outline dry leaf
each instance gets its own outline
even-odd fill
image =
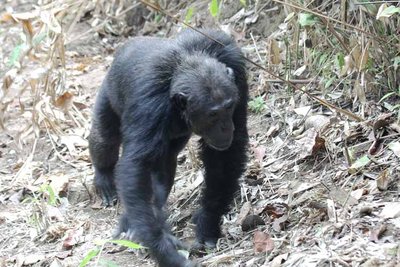
[[[302,159],[313,155],[319,151],[324,149],[325,147],[325,139],[319,136],[319,134],[315,128],[310,128],[312,129],[308,129],[304,134],[304,137],[297,141],[300,147],[302,148],[299,157]]]
[[[351,192],[351,196],[355,199],[357,200],[361,199],[361,197],[365,194],[365,190],[361,188],[362,189],[358,189]]]
[[[238,225],[239,224],[242,224],[243,221],[251,211],[252,209],[251,203],[252,202],[248,201],[244,203],[241,208],[238,216],[236,221]]]
[[[360,102],[360,103],[365,104],[366,102],[366,97],[365,93],[364,88],[361,84],[359,80],[357,79],[355,82],[354,86],[354,90],[355,94],[358,98]]]
[[[270,54],[269,52],[270,58],[270,64],[276,65],[280,63],[281,62],[280,55],[280,50],[277,41],[273,39],[270,39]]]
[[[55,106],[65,110],[71,109],[70,108],[72,105],[73,94],[69,92],[65,92],[65,93],[61,95],[61,96],[56,99]]]
[[[270,267],[280,267],[287,259],[289,255],[288,253],[284,253],[286,254],[282,254],[275,257],[272,261]]]
[[[304,123],[306,131],[307,130],[313,128],[319,132],[324,128],[330,123],[330,121],[329,117],[323,115],[317,114],[315,115],[313,115],[307,118]]]
[[[308,115],[310,112],[312,108],[312,106],[305,106],[297,108],[296,108],[293,110],[296,114],[304,116],[304,117]]]
[[[337,187],[330,189],[329,195],[331,198],[341,205],[347,205],[352,206],[357,204],[358,202],[358,200],[352,197],[348,192],[341,188]]]
[[[38,262],[43,260],[45,259],[45,255],[41,254],[32,254],[28,255],[24,258],[23,265],[31,265]]]
[[[329,219],[332,222],[336,222],[337,220],[335,205],[333,201],[334,200],[328,199],[327,200],[327,211]]]
[[[389,202],[391,203],[387,203],[380,214],[380,218],[381,217],[385,219],[396,218],[400,216],[400,202]]]
[[[263,209],[262,213],[266,213],[267,215],[273,219],[279,218],[288,213],[289,209],[289,207],[287,204],[283,203],[272,203],[274,204],[269,204]]]
[[[66,192],[68,191],[69,177],[69,176],[63,174],[59,174],[51,178],[51,180],[50,185],[53,191],[56,195],[60,195],[61,192]]]
[[[293,72],[293,75],[298,77],[301,76],[306,69],[307,67],[308,66],[304,65],[303,66],[299,68]]]
[[[374,241],[372,242],[377,242],[383,233],[386,231],[387,227],[385,224],[382,224],[375,228],[370,231],[370,235],[369,240]]]
[[[256,253],[263,252],[268,252],[273,250],[274,248],[274,242],[271,238],[269,234],[260,231],[256,231],[254,234],[254,248]]]
[[[81,228],[77,229],[71,229],[66,231],[66,235],[63,241],[63,242],[62,246],[66,249],[72,249],[73,246],[79,243],[83,233],[83,229]]]
[[[383,191],[387,190],[389,183],[390,182],[388,169],[384,169],[379,175],[376,181],[378,189],[382,191]]]
[[[285,225],[287,221],[288,217],[288,215],[286,214],[279,218],[276,218],[273,222],[272,226],[275,231],[279,232],[283,230],[284,228],[285,230]]]
[[[259,146],[258,146],[254,148],[253,149],[256,159],[261,163],[263,162],[263,159],[265,155],[266,150],[265,146],[261,146],[263,145]]]
[[[398,141],[396,141],[391,143],[388,146],[388,147],[391,151],[392,150],[395,155],[400,158],[400,142]]]

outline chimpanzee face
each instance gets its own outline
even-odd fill
[[[202,60],[201,64],[195,64],[191,65],[191,69],[181,73],[176,79],[173,86],[183,86],[182,90],[175,96],[175,101],[183,110],[184,116],[192,131],[203,138],[207,145],[217,150],[225,150],[229,148],[233,140],[234,126],[232,118],[238,99],[238,89],[235,83],[234,77],[234,73],[232,69],[214,59],[207,58]]]

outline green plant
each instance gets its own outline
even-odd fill
[[[219,12],[219,5],[218,0],[212,0],[210,4],[209,10],[210,12],[213,17],[217,17],[217,16]]]
[[[249,101],[248,105],[250,110],[255,113],[260,113],[266,108],[266,104],[264,98],[262,96],[258,96]]]
[[[80,261],[79,267],[85,267],[90,261],[96,257],[97,257],[98,261],[101,261],[100,256],[102,251],[103,251],[105,244],[110,243],[112,243],[118,245],[127,247],[133,249],[137,249],[144,248],[144,247],[136,243],[132,242],[128,240],[98,240],[100,241],[95,241],[96,247],[95,247],[89,251],[81,262]],[[101,260],[107,264],[106,266],[119,266],[113,262],[109,261],[107,261]]]

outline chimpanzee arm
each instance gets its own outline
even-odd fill
[[[192,263],[177,252],[177,243],[175,239],[169,232],[165,230],[164,221],[156,217],[156,208],[152,201],[153,194],[152,183],[150,172],[150,166],[148,162],[138,159],[131,155],[131,151],[134,151],[135,144],[127,142],[124,147],[124,151],[116,167],[116,175],[117,187],[120,197],[125,209],[121,220],[119,232],[126,232],[126,238],[136,241],[139,241],[145,246],[149,248],[151,253],[155,256],[161,267],[174,266],[191,266]]]
[[[239,187],[238,180],[245,170],[247,160],[246,151],[248,140],[248,136],[246,123],[247,121],[246,117],[247,109],[246,103],[247,97],[243,96],[241,103],[236,109],[233,118],[235,128],[233,141],[229,149],[221,152],[211,148],[202,142],[202,148],[201,155],[205,168],[205,180],[206,186],[204,189],[202,199],[202,207],[194,217],[194,221],[197,225],[196,232],[197,238],[200,243],[210,247],[214,247],[220,235],[220,224],[221,216],[228,211],[233,198]]]

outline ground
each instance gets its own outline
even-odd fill
[[[400,266],[400,164],[400,127],[395,113],[386,111],[372,97],[361,106],[336,90],[326,94],[315,88],[314,95],[323,95],[338,106],[337,92],[341,98],[340,106],[354,114],[362,114],[363,120],[359,121],[309,98],[302,92],[289,90],[279,81],[270,79],[268,74],[248,63],[250,97],[263,96],[261,102],[253,101],[249,106],[249,161],[246,174],[241,178],[241,187],[229,213],[223,219],[223,237],[219,240],[217,248],[191,257],[206,266]],[[53,118],[47,112],[46,99],[33,103],[23,102],[30,97],[24,95],[10,104],[5,117],[7,129],[0,133],[0,266],[79,266],[87,254],[97,248],[102,250],[87,266],[155,266],[144,250],[133,250],[107,243],[102,247],[97,240],[110,240],[121,210],[120,206],[103,208],[93,190],[93,172],[87,147],[87,140],[92,108],[96,93],[112,60],[113,52],[127,37],[87,33],[91,28],[87,21],[79,21],[71,35],[81,37],[67,44],[65,55],[66,92],[72,93],[58,98],[59,105],[52,110]],[[197,157],[197,139],[195,136],[180,156],[176,180],[168,204],[173,232],[190,245],[194,238],[194,225],[189,220],[198,206],[203,179],[201,164]],[[236,37],[247,57],[257,59],[266,49],[265,38],[253,40],[237,33]],[[271,9],[275,18],[267,21],[268,15],[262,14],[259,27],[252,25],[254,34],[268,36],[284,17],[281,9]],[[31,114],[36,114],[42,123],[40,127],[22,131],[31,119]],[[4,46],[1,58],[4,63],[14,47]],[[29,114],[20,111],[20,102],[26,104]],[[33,73],[35,69],[27,67],[25,73]],[[173,25],[170,36],[179,28]],[[7,24],[10,30],[19,26]],[[2,42],[8,38],[0,34]],[[0,72],[6,78],[5,70]]]

